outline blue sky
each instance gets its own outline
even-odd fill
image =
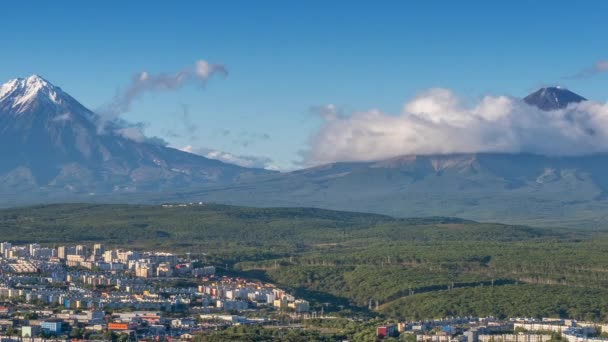
[[[292,168],[300,162],[312,136],[322,123],[311,111],[311,107],[332,103],[349,112],[377,108],[387,113],[399,114],[404,103],[426,88],[441,87],[450,89],[469,102],[489,94],[521,97],[543,85],[561,84],[589,98],[604,102],[608,99],[606,89],[607,73],[581,78],[565,78],[608,58],[606,39],[608,2],[506,1],[219,1],[212,2],[90,1],[15,1],[3,3],[0,18],[2,37],[0,79],[5,80],[37,73],[62,88],[91,109],[99,108],[110,101],[119,89],[124,89],[134,74],[144,70],[151,73],[176,72],[200,59],[226,65],[229,77],[212,79],[205,88],[190,85],[171,92],[154,92],[143,95],[122,118],[135,122],[146,122],[146,134],[163,137],[174,147],[191,146],[225,151],[238,155],[266,156],[283,169]],[[182,119],[185,105],[192,123],[197,126],[195,139],[186,133]]]

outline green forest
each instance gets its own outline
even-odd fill
[[[0,210],[0,233],[3,240],[18,243],[37,242],[49,245],[96,242],[123,248],[164,250],[191,254],[219,267],[221,272],[276,283],[311,301],[315,310],[323,309],[346,315],[377,316],[388,319],[440,318],[450,316],[478,315],[542,317],[551,316],[601,321],[608,321],[608,229],[539,228],[476,222],[444,217],[400,219],[379,215],[301,208],[250,208],[219,205],[195,205],[180,207],[125,205],[62,204]]]

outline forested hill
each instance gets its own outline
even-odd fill
[[[0,232],[4,239],[23,242],[36,241],[45,243],[99,241],[111,244],[125,244],[136,248],[154,245],[177,249],[211,241],[218,242],[237,242],[260,241],[270,244],[274,241],[292,240],[294,241],[331,239],[335,234],[341,235],[345,230],[357,230],[384,223],[397,221],[387,216],[304,208],[282,208],[260,209],[209,204],[176,205],[122,205],[88,204],[53,204],[41,206],[25,207],[0,210]],[[440,222],[447,219],[424,219],[429,222]]]
[[[0,232],[5,240],[20,242],[34,241],[44,243],[100,241],[110,244],[123,244],[135,247],[159,246],[174,249],[186,248],[211,243],[254,243],[264,245],[289,244],[296,245],[342,241],[358,238],[391,239],[393,234],[419,241],[439,239],[483,239],[502,240],[527,239],[558,234],[553,230],[494,224],[482,224],[456,218],[435,217],[423,218],[394,218],[382,215],[308,208],[253,208],[211,204],[169,205],[116,205],[94,204],[54,204],[41,206],[25,207],[0,210]]]
[[[223,273],[226,265],[230,274],[273,282],[311,301],[318,310],[323,303],[331,303],[323,309],[333,312],[342,308],[402,319],[423,318],[439,318],[452,315],[541,316],[561,316],[579,319],[608,320],[608,270],[605,253],[608,248],[608,229],[588,230],[561,228],[543,228],[483,223],[443,217],[400,219],[379,215],[305,208],[252,208],[217,205],[163,206],[64,204],[0,210],[0,233],[3,240],[17,242],[39,242],[53,245],[83,242],[99,242],[119,247],[187,252],[217,266]],[[375,304],[369,312],[370,301]]]

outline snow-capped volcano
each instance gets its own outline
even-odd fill
[[[18,114],[28,111],[34,110],[43,106],[54,106],[58,109],[68,110],[67,106],[72,105],[76,102],[73,98],[43,78],[37,75],[33,75],[26,78],[19,78],[11,80],[4,84],[0,88],[0,111]]]
[[[212,184],[229,182],[254,174],[266,173],[265,170],[247,169],[198,156],[160,145],[131,140],[124,136],[116,129],[108,129],[101,133],[98,130],[98,116],[57,86],[37,75],[14,79],[0,86],[0,176],[0,196],[11,192],[26,196],[28,192],[63,193],[112,193],[130,191],[155,191],[188,186],[195,184]]]

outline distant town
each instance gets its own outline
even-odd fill
[[[307,300],[299,299],[272,284],[250,281],[234,277],[217,277],[215,266],[170,253],[162,252],[140,252],[121,249],[106,249],[102,244],[48,247],[38,244],[18,245],[5,242],[0,244],[0,315],[1,341],[59,341],[90,338],[101,340],[191,340],[194,334],[227,326],[253,324],[273,324],[277,313],[287,314],[295,319],[312,316]]]
[[[543,342],[559,340],[571,342],[593,342],[608,341],[602,332],[608,331],[608,324],[600,324],[592,322],[579,322],[570,319],[552,318],[535,319],[521,318],[514,318],[502,320],[491,317],[479,318],[465,317],[436,320],[396,323],[378,327],[376,332],[378,339],[401,336],[403,340],[423,342]]]
[[[322,311],[312,311],[309,302],[271,284],[247,280],[237,277],[217,276],[216,267],[199,260],[166,252],[107,249],[102,244],[47,247],[37,244],[19,245],[6,242],[0,244],[0,341],[74,341],[97,340],[132,341],[190,341],[196,337],[236,326],[257,326],[300,331],[308,326],[306,322],[345,319],[356,324],[365,321],[360,318],[331,316]],[[378,340],[394,340],[416,342],[541,342],[561,340],[572,342],[607,342],[608,325],[564,319],[541,319],[513,318],[509,319],[458,317],[433,320],[400,322],[388,321],[375,327],[374,338]]]

